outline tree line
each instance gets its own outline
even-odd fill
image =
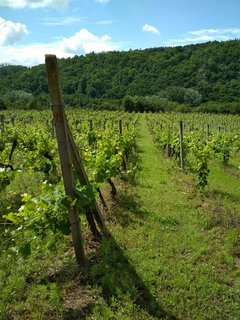
[[[82,107],[100,109],[124,109],[130,111],[179,111],[186,112],[195,110],[205,112],[238,113],[240,109],[240,40],[231,40],[224,42],[209,42],[201,44],[194,44],[185,46],[153,48],[142,50],[117,51],[102,53],[92,53],[65,59],[59,59],[59,67],[61,74],[62,88],[66,105],[74,107]],[[45,108],[49,105],[45,66],[40,65],[29,68],[21,66],[9,65],[1,65],[0,70],[0,108]]]

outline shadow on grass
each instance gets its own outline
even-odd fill
[[[96,252],[89,262],[87,270],[85,273],[80,272],[76,273],[76,264],[73,269],[73,263],[61,270],[57,275],[63,274],[56,280],[63,288],[67,286],[67,290],[63,296],[63,303],[64,307],[63,314],[63,320],[69,320],[86,319],[89,315],[99,316],[107,309],[110,313],[118,316],[124,314],[124,316],[128,315],[130,319],[147,319],[151,317],[158,319],[178,320],[175,316],[171,314],[163,308],[138,274],[133,266],[125,255],[123,250],[109,232],[102,240]],[[67,274],[67,278],[65,273],[68,267],[74,271]],[[103,298],[104,304],[100,303]]]
[[[141,224],[145,222],[144,218],[148,216],[150,212],[143,210],[142,201],[141,197],[135,192],[134,188],[127,188],[123,182],[121,187],[118,191],[117,195],[115,199],[106,199],[109,205],[109,209],[107,213],[107,219],[110,223],[112,222],[120,225],[125,227],[132,223]]]
[[[85,275],[75,274],[72,279],[74,286],[85,287],[89,288],[89,297],[91,294],[91,290],[97,290],[100,299],[96,298],[92,301],[86,299],[86,304],[83,306],[67,308],[65,306],[63,320],[69,320],[84,319],[93,314],[96,316],[96,307],[98,310],[100,319],[101,311],[105,308],[111,310],[111,317],[106,317],[106,319],[120,319],[121,315],[129,316],[129,319],[148,319],[151,317],[155,319],[167,319],[178,320],[175,316],[167,311],[163,307],[152,293],[144,281],[139,275],[125,254],[124,251],[116,241],[109,231],[101,241],[95,253],[89,263],[88,269]],[[126,190],[118,195],[115,211],[113,212],[115,220],[125,226],[134,220],[134,216],[142,217],[148,213],[141,210],[140,198],[132,194],[127,194]],[[104,301],[104,306],[100,305],[102,298]]]
[[[139,310],[143,310],[151,316],[160,319],[178,319],[174,316],[165,311],[152,294],[146,285],[137,273],[133,265],[129,262],[122,249],[117,243],[111,234],[108,234],[102,241],[96,255],[96,259],[91,266],[87,278],[87,282],[92,286],[97,286],[101,289],[103,297],[107,305],[111,308],[112,299],[113,297],[117,299],[122,296],[130,297],[131,301]]]
[[[117,205],[114,212],[113,213],[115,221],[123,226],[126,226],[134,222],[136,217],[145,218],[143,217],[149,213],[145,212],[141,209],[141,205],[140,201],[141,201],[140,197],[135,194],[133,195],[126,192],[120,192],[118,196],[117,201]]]

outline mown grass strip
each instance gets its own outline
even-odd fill
[[[127,203],[124,208],[125,219],[123,223],[117,223],[112,229],[113,239],[102,244],[99,250],[98,261],[90,272],[91,284],[95,284],[103,294],[104,300],[100,309],[93,311],[90,319],[108,319],[107,315],[112,314],[118,319],[240,319],[239,298],[239,275],[236,268],[236,260],[228,248],[225,232],[219,227],[209,227],[206,223],[206,214],[203,204],[209,202],[206,195],[200,195],[193,190],[190,177],[185,175],[157,151],[151,139],[144,117],[141,117],[141,136],[138,144],[140,160],[140,169],[137,175],[137,181],[130,201],[127,201],[127,190],[123,189],[124,198]]]

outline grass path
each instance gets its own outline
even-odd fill
[[[138,144],[140,169],[137,174],[137,182],[129,191],[123,187],[119,200],[121,215],[115,214],[114,218],[116,223],[112,230],[113,236],[112,241],[104,241],[98,253],[98,263],[92,268],[90,276],[91,282],[97,284],[103,293],[102,309],[95,312],[89,319],[110,319],[111,315],[119,319],[240,319],[239,298],[239,283],[237,283],[237,269],[234,260],[228,247],[224,247],[224,239],[218,227],[208,229],[205,225],[206,220],[202,210],[199,206],[199,197],[191,192],[189,178],[175,168],[170,161],[161,156],[154,146],[143,115],[140,116],[141,134]]]

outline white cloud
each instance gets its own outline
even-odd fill
[[[107,35],[105,35],[101,37],[95,35],[90,32],[86,29],[82,29],[74,35],[69,38],[65,38],[62,40],[61,47],[65,51],[73,53],[75,53],[81,52],[88,53],[93,51],[96,52],[111,51],[117,48],[114,45],[108,41],[112,39]]]
[[[15,9],[29,8],[33,9],[50,7],[51,8],[57,8],[57,9],[65,7],[68,4],[69,0],[0,0],[0,6],[4,7],[17,8]]]
[[[2,49],[0,45],[0,63],[7,63],[23,65],[30,66],[39,64],[44,62],[45,54],[55,54],[59,58],[63,58],[72,57],[76,55],[80,55],[92,52],[96,52],[111,51],[119,49],[119,44],[112,42],[110,37],[107,35],[100,36],[100,37],[93,34],[86,29],[82,29],[74,35],[68,38],[59,39],[51,43],[38,43],[30,44],[24,47],[19,45],[2,47]]]
[[[215,34],[217,33],[217,29],[203,29],[199,30],[193,31],[188,32],[188,34],[202,36],[202,35],[211,34]]]
[[[44,25],[48,26],[65,25],[69,25],[81,22],[82,20],[82,19],[74,17],[57,18],[53,17],[47,17],[49,18],[45,18],[41,19],[41,24]]]
[[[31,66],[39,64],[44,62],[45,54],[56,54],[60,58],[69,57],[74,56],[60,50],[58,42],[48,44],[33,44],[25,46],[6,47],[4,51],[0,49],[0,63],[7,63],[20,65]]]
[[[225,41],[230,40],[234,38],[239,38],[240,34],[240,29],[238,28],[230,28],[216,29],[210,28],[212,29],[203,29],[194,31],[190,31],[181,38],[177,39],[172,39],[165,44],[171,46],[172,46],[192,44],[195,43],[210,41]]]
[[[160,34],[159,30],[155,27],[147,24],[145,24],[142,29],[142,31],[145,31],[150,32],[157,35],[161,35]]]
[[[105,4],[109,2],[111,0],[95,0],[96,3]]]
[[[19,41],[23,38],[28,34],[27,26],[24,24],[19,23],[15,23],[11,21],[4,20],[4,19],[0,17],[0,46],[5,46],[12,45]]]
[[[225,29],[203,29],[195,31],[191,31],[187,33],[189,34],[201,36],[204,35],[220,35],[229,34],[236,35],[240,35],[240,29],[238,28],[227,28]]]

